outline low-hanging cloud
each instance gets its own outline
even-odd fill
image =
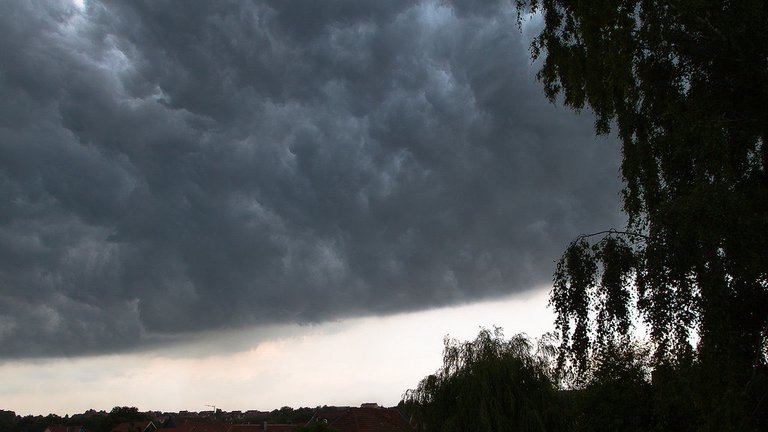
[[[0,276],[0,356],[7,358],[89,354],[136,348],[212,330],[285,323],[308,323],[350,316],[393,313],[498,297],[546,284],[562,247],[579,232],[614,226],[618,221],[618,154],[614,141],[594,138],[590,116],[579,116],[545,102],[509,2],[373,1],[85,1],[84,8],[63,1],[8,1],[0,18]]]

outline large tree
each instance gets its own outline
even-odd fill
[[[525,335],[517,335],[507,340],[498,327],[495,331],[481,330],[475,340],[462,342],[446,338],[442,366],[436,373],[423,379],[416,388],[406,392],[404,399],[407,409],[413,414],[419,432],[475,432],[550,431],[565,430],[566,419],[552,374],[552,359],[554,348],[545,336],[536,346]]]
[[[533,57],[543,60],[538,76],[548,97],[577,110],[590,107],[596,117],[596,132],[603,134],[615,129],[622,145],[623,208],[629,221],[624,229],[582,236],[571,243],[557,267],[551,299],[557,314],[556,325],[562,337],[562,361],[585,377],[595,354],[630,340],[633,316],[646,322],[654,348],[655,383],[662,379],[665,371],[694,368],[698,374],[696,403],[705,429],[754,428],[766,411],[765,378],[768,332],[768,116],[768,3],[764,0],[689,0],[667,1],[635,0],[516,0],[521,15],[533,11],[543,15],[543,28],[532,44]]]

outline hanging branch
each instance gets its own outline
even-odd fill
[[[628,231],[622,231],[612,228],[610,229],[588,234],[581,234],[576,237],[571,243],[572,244],[579,242],[578,241],[600,235],[621,235],[640,238],[646,241],[650,240],[650,237],[648,235],[636,232]]]

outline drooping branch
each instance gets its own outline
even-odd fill
[[[648,235],[636,232],[630,231],[617,230],[613,228],[610,229],[588,234],[581,234],[575,238],[572,243],[576,243],[582,239],[586,239],[600,235],[624,235],[624,236],[640,238],[646,241],[650,240],[650,237]]]

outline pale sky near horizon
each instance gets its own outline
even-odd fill
[[[509,335],[523,331],[535,336],[553,329],[546,298],[556,259],[578,234],[621,227],[619,149],[615,136],[595,137],[591,112],[577,113],[546,100],[527,49],[542,20],[537,16],[526,17],[521,34],[512,0],[264,0],[186,1],[8,0],[0,17],[0,408],[25,413],[72,413],[130,404],[146,410],[203,410],[208,403],[226,410],[324,404],[396,403],[404,391],[439,366],[443,335],[471,339],[481,326],[500,325]]]
[[[218,345],[205,340],[186,346],[125,355],[107,355],[79,358],[58,358],[34,361],[11,361],[0,364],[0,408],[15,411],[17,415],[76,414],[92,409],[109,411],[113,406],[137,406],[140,410],[179,411],[205,411],[213,405],[226,411],[255,409],[270,410],[284,406],[313,407],[322,405],[357,406],[366,402],[375,402],[385,406],[396,405],[404,392],[440,366],[444,336],[465,341],[474,338],[481,328],[503,327],[506,336],[524,332],[533,339],[552,329],[553,315],[546,307],[547,288],[500,300],[383,317],[356,318],[304,328],[284,328],[278,338],[261,340],[262,335],[241,331],[215,337],[237,340],[236,347],[231,347],[229,341],[219,341]]]

